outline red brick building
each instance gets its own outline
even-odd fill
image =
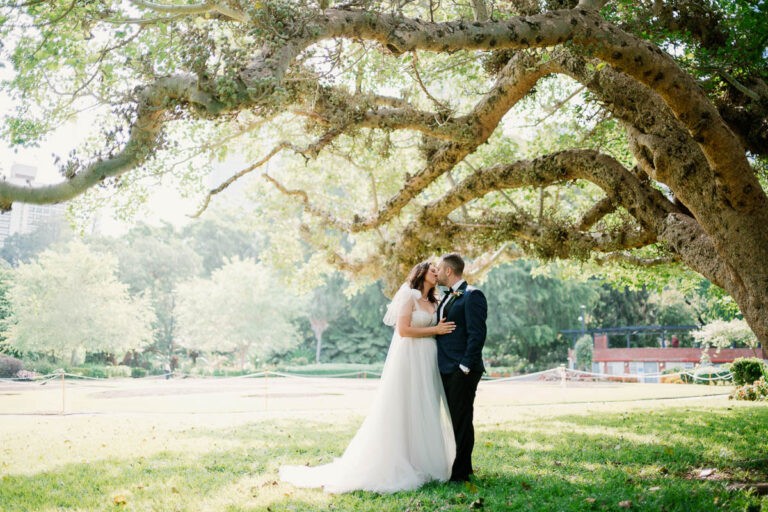
[[[608,348],[608,335],[601,333],[596,333],[593,337],[594,343],[592,372],[612,375],[633,374],[657,374],[668,368],[692,368],[700,362],[702,353],[704,349],[698,348],[647,347],[643,348]],[[768,359],[765,349],[732,348],[718,351],[714,349],[708,349],[708,354],[712,363],[716,365],[731,362],[738,357],[759,357],[763,359]],[[575,360],[573,349],[569,349],[568,356],[568,366],[573,369]]]

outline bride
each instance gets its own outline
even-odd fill
[[[432,480],[447,481],[451,474],[456,448],[445,396],[437,366],[436,343],[434,336],[452,332],[456,326],[451,322],[436,321],[437,298],[436,293],[437,269],[427,261],[415,266],[389,306],[383,321],[395,328],[376,396],[367,417],[341,457],[326,465],[314,467],[300,466],[284,466],[280,468],[280,479],[300,487],[323,487],[326,492],[335,493],[362,490],[384,493],[415,489]]]

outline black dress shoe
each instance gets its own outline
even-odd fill
[[[468,476],[459,477],[453,476],[450,479],[451,482],[460,482],[458,483],[468,482],[470,481]]]

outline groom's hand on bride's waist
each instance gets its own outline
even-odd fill
[[[461,364],[460,363],[459,368],[465,375],[468,375],[470,373],[470,369],[465,366]]]

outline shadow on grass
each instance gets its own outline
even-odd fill
[[[207,451],[193,455],[169,452],[126,460],[105,459],[88,464],[66,464],[42,473],[4,476],[0,488],[0,510],[39,510],[54,509],[103,510],[114,507],[113,497],[129,492],[129,505],[156,510],[224,510],[316,511],[320,508],[347,511],[417,510],[424,511],[481,509],[485,510],[548,511],[616,510],[687,511],[743,510],[757,499],[741,491],[728,491],[729,480],[752,480],[767,477],[765,467],[748,463],[768,457],[768,445],[763,426],[768,424],[768,407],[735,407],[731,410],[701,408],[608,414],[558,416],[551,420],[523,421],[478,431],[474,461],[478,472],[471,486],[431,483],[418,490],[382,496],[362,491],[330,497],[317,490],[296,489],[289,485],[273,483],[279,464],[320,464],[341,453],[360,422],[339,425],[297,420],[266,421],[222,429],[191,429],[177,434],[201,440],[204,448],[209,439],[227,440],[237,445],[235,449]],[[238,499],[216,500],[238,482],[256,487]],[[711,479],[694,478],[702,468],[716,468]]]

